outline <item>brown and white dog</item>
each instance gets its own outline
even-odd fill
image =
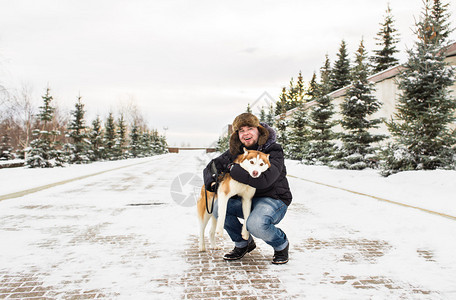
[[[209,214],[206,205],[206,195],[205,186],[202,187],[200,197],[197,203],[197,213],[200,224],[200,228],[199,251],[206,251],[205,240],[204,235],[206,226],[209,220],[212,219],[212,227],[210,231],[210,235],[211,247],[216,249],[215,240],[215,233],[219,236],[223,236],[223,229],[225,221],[228,200],[233,196],[238,195],[242,197],[242,208],[245,221],[251,212],[252,197],[254,196],[256,189],[248,185],[235,181],[228,172],[221,180],[220,184],[217,191],[218,207],[218,220],[211,214]],[[243,168],[248,171],[251,177],[256,178],[260,176],[265,171],[270,167],[269,154],[265,154],[261,152],[253,150],[246,150],[244,147],[244,153],[239,155],[234,162],[239,164]],[[210,212],[212,209],[212,201],[215,193],[207,191],[207,204]],[[242,232],[243,239],[247,240],[249,236],[246,226],[246,222],[244,221]]]

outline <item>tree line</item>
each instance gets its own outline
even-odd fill
[[[396,46],[399,40],[392,13],[389,5],[376,37],[378,49],[374,50],[373,55],[369,55],[362,39],[355,54],[354,61],[350,61],[345,40],[341,42],[336,61],[332,65],[327,54],[318,77],[315,72],[306,87],[301,71],[298,75],[296,83],[292,77],[288,87],[284,87],[275,105],[261,111],[259,119],[275,126],[278,142],[282,144],[287,158],[299,160],[307,164],[317,164],[349,169],[380,168],[382,174],[386,176],[399,171],[444,168],[456,169],[456,131],[450,127],[455,120],[456,99],[450,94],[449,89],[455,81],[454,75],[455,69],[444,61],[446,49],[450,43],[448,39],[452,31],[448,9],[449,5],[437,0],[424,0],[421,15],[416,23],[414,32],[416,40],[413,48],[407,51],[407,61],[402,67],[397,79],[400,92],[396,112],[389,121],[371,117],[382,105],[373,95],[374,88],[368,77],[373,74],[398,65]],[[335,107],[329,94],[341,88],[346,88],[344,99],[339,108],[341,119],[335,119]],[[385,122],[389,132],[388,136],[371,133],[376,127]],[[222,151],[227,143],[226,138],[220,138],[219,144]],[[339,124],[343,130],[337,133],[332,129]],[[306,102],[312,102],[312,106],[307,110]]]
[[[128,124],[124,113],[120,113],[116,120],[113,113],[109,113],[104,122],[97,116],[90,125],[86,124],[84,105],[80,95],[69,117],[65,118],[55,105],[49,87],[42,97],[42,105],[38,107],[38,113],[36,113],[31,101],[29,90],[25,87],[20,95],[12,96],[3,88],[2,114],[0,116],[0,160],[24,159],[27,166],[32,167],[48,167],[63,166],[68,163],[75,164],[87,163],[102,160],[112,160],[156,155],[168,152],[166,138],[159,134],[157,130],[150,130],[139,113],[134,107],[131,117],[131,123]]]

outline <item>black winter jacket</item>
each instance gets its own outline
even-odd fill
[[[266,128],[270,133],[267,142],[261,146],[256,145],[253,149],[251,148],[248,150],[257,150],[270,155],[269,158],[271,166],[257,178],[253,178],[239,164],[234,164],[229,172],[234,180],[238,181],[256,188],[256,192],[254,197],[269,197],[283,201],[288,207],[292,200],[292,196],[286,176],[287,172],[285,167],[283,150],[280,144],[276,143],[276,136],[274,130],[262,122],[262,126]],[[228,166],[233,163],[237,156],[232,155],[228,150],[210,162],[203,171],[204,183],[207,189],[211,191],[211,185],[215,180],[216,175],[213,169],[216,168],[218,173],[224,172],[228,171]],[[240,153],[244,152],[240,148]]]

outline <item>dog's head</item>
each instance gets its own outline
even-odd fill
[[[244,154],[239,155],[240,166],[248,172],[252,178],[257,178],[265,171],[270,167],[269,154],[265,154],[259,151],[252,150],[248,150],[244,147]]]

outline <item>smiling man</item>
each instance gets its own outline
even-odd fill
[[[283,150],[280,144],[276,143],[276,135],[274,130],[265,123],[260,123],[257,117],[250,113],[243,113],[235,118],[232,125],[233,132],[230,138],[229,150],[211,161],[203,172],[205,185],[207,189],[214,192],[216,175],[214,171],[216,169],[218,173],[229,171],[233,179],[256,188],[256,192],[252,200],[252,212],[246,221],[247,229],[251,234],[248,240],[244,240],[241,235],[242,225],[239,218],[243,218],[241,197],[233,197],[228,201],[227,212],[224,227],[235,245],[232,251],[224,255],[225,260],[239,260],[246,254],[254,250],[256,246],[252,236],[263,240],[274,249],[272,264],[283,264],[288,262],[289,258],[288,252],[289,248],[289,242],[285,233],[276,226],[283,218],[291,202],[292,197],[286,175]],[[256,178],[252,178],[241,166],[232,163],[238,155],[244,152],[244,147],[250,150],[257,150],[269,154],[271,167]],[[216,219],[218,210],[217,201],[213,209]]]

